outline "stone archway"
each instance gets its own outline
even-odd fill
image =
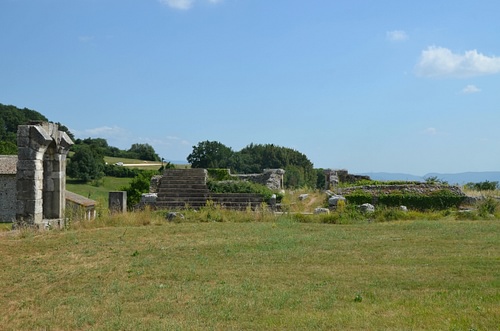
[[[17,226],[61,226],[64,215],[65,204],[66,160],[69,149],[73,142],[65,132],[59,130],[56,124],[44,122],[18,126],[18,158],[16,179],[17,183],[17,201],[16,220]]]

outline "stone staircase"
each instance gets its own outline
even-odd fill
[[[211,201],[215,204],[225,208],[242,210],[249,207],[253,209],[260,207],[263,201],[262,195],[254,194],[219,194],[210,192],[206,184],[208,176],[206,169],[166,169],[159,183],[156,202],[157,209],[175,209],[192,208],[197,209],[205,206],[207,201]]]

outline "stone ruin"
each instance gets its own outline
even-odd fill
[[[178,208],[187,205],[191,207],[200,207],[205,205],[208,199],[227,208],[240,209],[250,206],[253,208],[257,208],[264,202],[259,194],[236,193],[218,194],[209,192],[206,184],[208,177],[208,173],[206,169],[165,169],[164,174],[151,177],[149,193],[142,194],[141,201],[135,208],[141,209],[147,206],[154,208]],[[283,190],[284,175],[285,171],[282,169],[267,169],[259,174],[247,174],[239,175],[233,174],[227,169],[230,176],[240,180],[258,183],[264,185],[273,190]]]
[[[53,227],[59,227],[63,226],[65,203],[66,175],[66,160],[69,149],[73,142],[65,132],[59,131],[58,124],[43,122],[35,122],[28,125],[22,125],[18,127],[17,141],[18,145],[18,155],[16,181],[17,195],[17,205],[15,227],[24,226]]]
[[[229,174],[232,176],[244,180],[264,185],[270,189],[275,190],[280,190],[284,189],[284,178],[285,170],[281,169],[265,169],[262,173],[254,174]]]
[[[370,180],[370,177],[368,176],[349,174],[347,170],[344,169],[340,170],[324,169],[325,179],[325,190],[336,189],[340,183],[354,183],[360,180]]]

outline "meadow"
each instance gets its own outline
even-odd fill
[[[401,220],[386,222],[360,220],[346,224],[311,222],[286,213],[281,215],[249,211],[233,214],[212,207],[198,212],[185,212],[185,218],[172,222],[165,221],[164,213],[150,211],[104,216],[90,222],[74,222],[65,230],[42,232],[27,230],[0,234],[0,253],[2,257],[0,302],[3,312],[0,319],[1,330],[354,330],[500,330],[500,223],[499,219],[474,220],[446,218]]]

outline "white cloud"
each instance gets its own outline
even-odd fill
[[[409,39],[409,37],[405,31],[399,30],[396,30],[392,31],[387,31],[386,33],[386,37],[389,41],[396,42],[400,42],[405,41]]]
[[[159,0],[160,2],[161,3],[166,5],[172,8],[184,10],[190,9],[192,7],[193,3],[194,0]]]
[[[81,139],[92,138],[102,138],[113,141],[115,143],[123,141],[127,141],[132,135],[126,130],[117,126],[103,126],[101,127],[93,128],[81,130],[77,130],[71,129],[71,131],[76,137]],[[116,146],[109,142],[111,146]]]
[[[491,56],[487,56],[477,52],[477,50],[473,50],[467,51],[463,54],[457,54],[446,48],[440,47],[432,46],[422,52],[420,58],[416,66],[416,73],[418,76],[435,78],[444,78],[448,77],[455,78],[460,78],[500,73],[500,57]]]
[[[157,0],[161,3],[175,9],[186,10],[188,10],[192,8],[195,2],[195,0]],[[207,1],[211,4],[217,4],[222,2],[224,0],[205,0],[203,1]]]
[[[480,92],[481,90],[474,85],[467,85],[466,87],[462,89],[462,93],[465,94],[471,94]]]

